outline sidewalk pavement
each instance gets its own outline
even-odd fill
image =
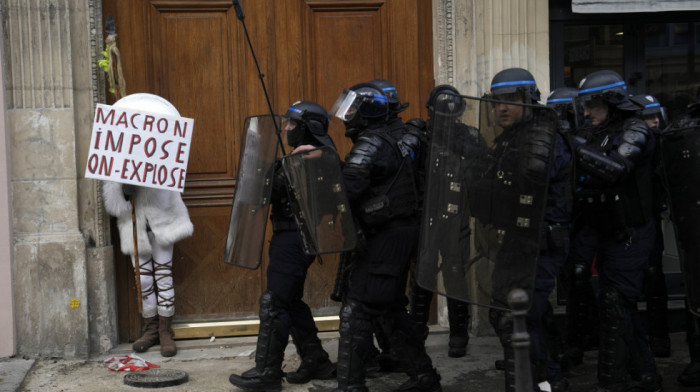
[[[158,388],[142,388],[125,385],[123,380],[126,373],[110,371],[103,360],[115,355],[132,353],[130,345],[122,344],[108,354],[85,361],[76,361],[56,359],[32,359],[12,358],[0,359],[0,392],[24,391],[29,392],[49,391],[54,392],[137,391],[198,392],[239,391],[228,382],[228,376],[232,373],[240,373],[253,367],[256,337],[247,337],[177,341],[179,352],[174,358],[161,358],[157,346],[145,353],[139,354],[142,358],[165,369],[174,369],[187,371],[190,380],[178,386]],[[504,377],[502,372],[495,369],[494,362],[503,355],[497,337],[471,337],[466,357],[456,359],[447,357],[448,330],[433,326],[425,346],[442,378],[443,391],[495,392],[504,390]],[[664,379],[664,392],[696,391],[698,388],[684,388],[675,381],[689,360],[685,339],[685,333],[672,333],[672,358],[657,359],[657,366]],[[568,377],[574,392],[590,391],[596,384],[596,351],[586,352],[583,364],[575,368]],[[392,391],[408,378],[403,374],[393,373],[381,373],[376,377],[368,379],[369,391]],[[315,381],[301,385],[283,384],[283,391],[332,391],[336,384],[335,380]],[[334,361],[337,356],[338,333],[334,332],[320,333],[324,347]],[[291,343],[285,354],[284,371],[293,371],[299,366],[299,359]]]

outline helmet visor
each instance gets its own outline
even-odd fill
[[[345,89],[341,94],[333,105],[330,111],[330,115],[337,117],[345,122],[352,120],[355,116],[362,102],[361,96],[360,96],[354,91]]]

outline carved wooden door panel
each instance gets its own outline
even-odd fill
[[[223,264],[223,253],[236,177],[243,123],[247,116],[270,113],[241,22],[237,19],[231,1],[200,0],[103,0],[104,17],[111,14],[115,21],[128,93],[149,92],[163,96],[174,104],[183,116],[195,119],[184,198],[195,228],[194,236],[175,244],[174,273],[176,297],[176,337],[256,333],[256,326],[248,327],[245,320],[257,320],[258,299],[265,286],[265,272],[268,261],[266,247],[260,269],[252,271]],[[383,77],[395,84],[402,100],[412,103],[403,118],[426,117],[424,102],[433,86],[432,32],[430,2],[417,0],[331,1],[289,0],[242,0],[246,24],[274,112],[283,114],[292,102],[302,99],[316,101],[328,109],[343,89],[356,83]],[[323,255],[323,263],[315,263],[310,269],[304,295],[316,316],[337,316],[338,304],[329,299],[337,264],[337,255]],[[134,298],[134,281],[131,267],[115,246],[118,272],[120,335],[124,341],[137,338],[140,322]],[[331,122],[330,132],[343,158],[351,146],[341,122],[336,119]],[[272,228],[268,225],[268,240]]]

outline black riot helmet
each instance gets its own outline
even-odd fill
[[[297,101],[290,106],[284,116],[285,120],[283,128],[287,133],[287,141],[290,146],[295,147],[304,144],[310,144],[318,146],[322,145],[331,147],[335,150],[335,145],[327,134],[329,123],[329,117],[325,109],[320,105],[310,101]]]
[[[426,103],[426,107],[429,112],[429,116],[432,117],[436,113],[452,117],[459,117],[465,110],[466,103],[462,98],[458,90],[450,85],[444,84],[435,87],[429,95]]]
[[[595,100],[601,100],[618,109],[625,111],[635,111],[641,108],[629,99],[626,84],[622,78],[617,72],[609,70],[602,70],[591,73],[580,81],[578,92],[578,98],[584,102]]]
[[[344,90],[334,104],[331,110],[331,114],[341,119],[344,123],[346,127],[345,135],[352,139],[369,126],[384,122],[388,119],[389,111],[389,99],[383,94],[378,86],[370,83],[361,83]]]
[[[552,91],[548,97],[546,102],[546,106],[553,109],[557,112],[559,119],[562,120],[562,125],[570,127],[578,127],[577,116],[583,113],[583,110],[576,106],[580,104],[576,100],[578,93],[578,89],[570,87],[561,87]]]
[[[634,96],[630,98],[633,102],[640,106],[639,114],[643,116],[656,115],[660,118],[662,117],[662,108],[660,102],[656,98],[651,95],[645,94],[640,94]]]
[[[555,109],[558,113],[562,113],[563,110],[565,110],[573,112],[573,100],[578,96],[578,91],[576,88],[568,87],[563,87],[555,89],[551,92],[547,99],[546,106]]]
[[[387,97],[390,114],[395,115],[405,110],[410,105],[407,103],[402,103],[399,97],[398,93],[396,89],[392,83],[384,79],[375,79],[367,83],[374,85],[379,88],[386,97]]]
[[[493,78],[491,82],[490,90],[492,97],[516,93],[523,93],[524,103],[535,103],[540,101],[540,92],[537,87],[534,77],[529,71],[521,68],[510,68],[498,72]]]

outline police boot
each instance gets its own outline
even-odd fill
[[[399,392],[438,392],[442,391],[440,382],[441,378],[435,369],[431,369],[430,371],[412,376],[408,380],[398,387],[395,391]]]
[[[628,305],[623,297],[615,288],[608,286],[602,286],[599,295],[600,331],[600,343],[598,355],[598,386],[603,389],[616,392],[626,390],[629,384],[628,375],[628,359],[627,352],[628,348],[624,338],[633,334],[632,327],[628,321],[627,313],[629,312]]]
[[[370,316],[362,310],[362,305],[349,298],[342,307],[340,314],[340,337],[338,345],[337,379],[338,385],[334,392],[367,392],[368,390],[365,384],[366,370],[365,366],[370,354],[370,350],[373,345],[373,334],[374,328]]]
[[[687,310],[686,311],[686,335],[691,362],[687,365],[681,374],[677,378],[678,383],[684,386],[700,386],[700,319]]]
[[[365,366],[366,372],[366,377],[371,378],[376,377],[378,372],[385,371],[391,371],[389,370],[384,370],[380,362],[383,355],[388,355],[381,352],[377,348],[373,343],[369,348],[369,352],[367,362]]]
[[[377,353],[376,360],[376,365],[371,359],[367,366],[367,374],[370,375],[372,366],[379,366],[379,371],[384,372],[394,372],[403,373],[407,371],[395,349],[391,346],[390,337],[386,334],[391,332],[383,325],[384,318],[375,318],[374,320],[375,330],[374,331],[376,339],[382,351]]]
[[[662,378],[660,375],[653,373],[645,373],[635,380],[633,380],[627,390],[627,392],[660,392],[662,389]]]
[[[410,309],[409,313],[411,317],[418,325],[421,329],[424,340],[427,339],[429,331],[428,324],[430,313],[430,309],[433,298],[433,292],[418,286],[414,276],[412,275],[411,279],[410,296]]]
[[[389,312],[382,318],[386,333],[390,338],[391,347],[396,350],[398,357],[402,359],[402,362],[410,378],[400,386],[396,391],[441,391],[440,376],[432,365],[432,362],[425,349],[425,343],[420,326],[413,322],[409,315],[402,309],[397,309]]]
[[[668,298],[665,277],[662,270],[657,267],[650,267],[645,272],[645,280],[644,284],[646,301],[647,307],[646,311],[648,323],[648,330],[650,347],[655,357],[666,358],[670,357],[670,343],[669,330],[667,321],[668,317]]]
[[[141,337],[140,337],[134,342],[132,347],[135,352],[140,353],[147,351],[151,347],[159,343],[159,319],[158,315],[148,318],[144,318],[144,331]]]
[[[278,315],[284,309],[281,302],[271,291],[265,290],[260,299],[260,323],[256,351],[255,362],[256,366],[240,375],[231,374],[229,378],[230,383],[239,388],[245,390],[281,391],[282,379],[284,375],[282,371],[282,364],[284,357],[284,353],[289,337],[288,329]]]
[[[160,351],[162,356],[167,357],[171,357],[177,354],[177,348],[175,343],[174,338],[172,327],[172,316],[169,317],[159,316],[159,327],[158,329],[160,345]]]
[[[570,392],[571,390],[569,381],[565,378],[563,378],[563,379],[555,381],[549,381],[550,387],[550,391],[553,392]]]
[[[586,263],[575,263],[571,272],[571,286],[567,297],[566,312],[565,342],[563,348],[559,354],[557,354],[557,359],[563,372],[567,371],[573,367],[582,364],[584,351],[592,345],[593,337],[591,331],[597,331],[599,325],[591,325],[591,314],[595,312],[596,308],[595,303],[595,295],[590,281],[591,275],[590,270]]]
[[[287,382],[294,384],[302,384],[307,383],[313,379],[325,380],[335,378],[336,374],[336,367],[329,359],[328,353],[324,350],[320,343],[313,342],[306,344],[300,348],[302,361],[299,367],[295,372],[287,373],[286,378]]]
[[[454,358],[464,357],[466,354],[466,349],[469,339],[467,323],[469,318],[469,306],[467,303],[450,298],[447,298],[449,326],[450,330],[448,356]]]

